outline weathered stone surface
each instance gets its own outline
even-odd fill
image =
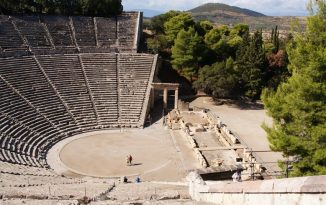
[[[159,194],[157,198],[157,200],[165,200],[174,199],[178,199],[180,198],[180,194],[176,191],[170,190],[171,191],[166,191]]]

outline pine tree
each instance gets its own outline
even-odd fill
[[[314,16],[308,17],[307,31],[294,37],[293,42],[288,46],[287,50],[289,57],[289,69],[293,75],[284,83],[279,86],[276,92],[265,90],[262,97],[266,108],[269,114],[274,120],[274,125],[271,127],[264,126],[273,150],[283,152],[285,156],[292,156],[299,160],[293,161],[293,170],[290,174],[293,176],[310,175],[326,174],[326,74],[326,5],[325,0],[321,0],[316,3],[319,6],[311,8],[318,8]]]
[[[234,60],[230,57],[225,61],[216,63],[211,66],[205,66],[200,69],[198,79],[194,84],[194,87],[198,89],[202,89],[206,92],[210,94],[215,98],[233,98],[236,94],[235,92],[238,85],[238,81],[236,72],[234,70]]]
[[[171,45],[173,45],[173,43],[177,37],[178,34],[182,29],[187,30],[195,25],[195,23],[191,15],[188,13],[183,12],[178,15],[171,18],[167,21],[164,24],[164,29],[166,36],[166,38],[170,44]]]
[[[178,34],[173,47],[172,48],[172,59],[173,57],[172,64],[173,68],[177,70],[191,81],[193,80],[193,77],[197,75],[199,67],[199,62],[201,59],[200,51],[202,50],[203,46],[202,39],[194,29],[193,26],[186,31],[183,28]]]

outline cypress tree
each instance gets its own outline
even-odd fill
[[[253,36],[249,36],[249,30],[243,37],[242,43],[237,51],[236,58],[236,62],[237,70],[239,74],[241,81],[242,89],[246,96],[252,99],[256,99],[260,96],[263,85],[263,79],[266,71],[267,63],[265,53],[263,46],[262,33],[261,31],[256,31]]]

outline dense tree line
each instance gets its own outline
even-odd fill
[[[203,89],[208,93],[217,98],[231,98],[241,96],[245,96],[251,99],[262,99],[269,115],[273,118],[274,122],[272,128],[264,125],[272,150],[283,152],[291,161],[293,168],[289,175],[294,176],[326,174],[326,39],[326,0],[311,1],[312,16],[308,17],[306,32],[295,32],[289,35],[287,39],[280,39],[277,26],[272,30],[270,39],[263,41],[262,32],[257,31],[250,35],[248,25],[237,25],[231,28],[224,26],[217,27],[206,21],[194,22],[189,14],[175,11],[154,17],[149,25],[154,34],[147,40],[148,48],[154,52],[159,53],[167,60],[171,62],[173,68],[180,74],[188,78],[197,89]],[[280,165],[284,167],[284,163],[280,161]]]
[[[123,8],[122,5],[121,0],[0,0],[0,5],[1,13],[6,14],[18,14],[25,13],[29,14],[34,13],[42,14],[43,13],[48,14],[71,15],[78,15],[101,16],[107,16],[119,14],[121,13]]]
[[[279,85],[277,89],[266,89],[263,93],[262,98],[269,115],[273,117],[274,122],[272,127],[264,126],[273,150],[282,152],[292,160],[293,170],[289,174],[293,176],[326,174],[326,73],[326,0],[320,0],[316,3],[312,3],[312,8],[318,9],[313,16],[308,17],[307,29],[305,33],[299,33],[295,35],[293,40],[288,44],[287,48],[289,63],[288,68],[292,75],[287,80]]]
[[[245,96],[251,99],[258,99],[264,87],[271,87],[276,88],[279,83],[285,80],[288,76],[288,72],[286,68],[287,58],[283,41],[280,41],[277,27],[272,31],[270,41],[264,42],[262,36],[262,31],[257,31],[251,36],[248,25],[241,24],[236,25],[231,28],[224,26],[215,27],[210,21],[203,21],[195,22],[190,14],[183,12],[171,11],[169,12],[152,18],[149,27],[153,33],[152,37],[147,40],[148,47],[155,53],[159,53],[171,62],[172,66],[181,75],[187,78],[193,85],[197,89],[204,89],[207,93],[212,95],[217,98],[229,98]]]

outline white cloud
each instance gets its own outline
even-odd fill
[[[249,9],[263,13],[269,15],[302,15],[307,14],[306,7],[308,0],[123,0],[123,5],[126,10],[135,9],[149,9],[166,11],[174,9],[175,10],[187,10],[208,2],[218,2]]]

